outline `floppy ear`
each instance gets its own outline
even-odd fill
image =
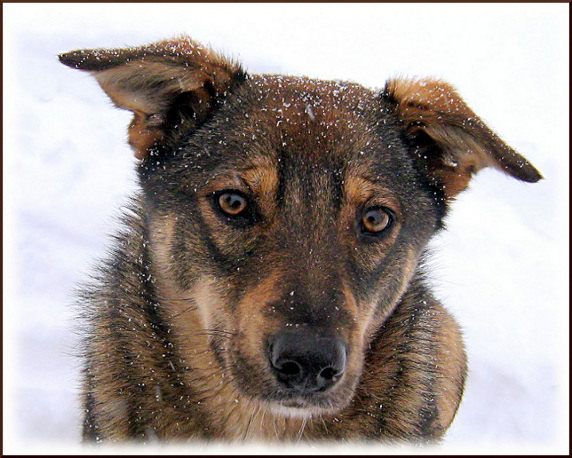
[[[152,147],[162,140],[168,131],[183,120],[199,125],[203,122],[219,101],[232,86],[246,77],[239,64],[230,61],[185,36],[136,48],[85,50],[74,51],[59,55],[60,62],[70,67],[90,72],[117,106],[132,111],[134,116],[129,128],[129,142],[137,158],[144,159]]]
[[[446,198],[450,200],[466,188],[472,175],[484,167],[494,167],[517,179],[528,182],[536,182],[542,178],[539,172],[524,158],[507,145],[480,120],[449,84],[438,80],[417,80],[396,79],[388,81],[382,96],[389,102],[403,127],[404,137],[432,182],[442,189]]]

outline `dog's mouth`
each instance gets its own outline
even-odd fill
[[[275,413],[289,417],[306,417],[318,414],[333,413],[345,407],[349,402],[358,379],[348,367],[348,349],[344,339],[331,332],[287,329],[266,339],[264,358],[264,364],[255,364],[247,358],[238,356],[232,364],[234,378],[240,390],[251,398],[255,399]]]
[[[301,418],[336,413],[349,404],[353,390],[347,382],[348,377],[344,375],[332,388],[311,391],[287,388],[272,380],[268,383],[261,382],[259,387],[245,386],[241,391],[263,408],[277,415],[292,418]]]

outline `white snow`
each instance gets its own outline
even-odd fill
[[[371,87],[383,87],[387,78],[397,76],[437,76],[452,83],[478,115],[543,173],[545,180],[529,186],[490,170],[482,172],[455,204],[447,225],[449,229],[434,242],[433,277],[437,293],[464,328],[471,370],[464,400],[444,445],[436,451],[568,453],[569,264],[568,259],[569,16],[567,4],[89,4],[3,4],[4,22],[3,287],[4,453],[83,451],[78,445],[82,409],[77,401],[78,367],[74,354],[73,289],[105,251],[106,235],[113,232],[117,210],[134,189],[134,158],[125,141],[130,114],[114,109],[93,78],[59,64],[55,54],[76,49],[136,45],[184,33],[242,61],[251,72],[276,72],[330,79],[349,79]],[[380,453],[377,447],[334,449],[346,453]],[[190,446],[183,453],[220,452]]]

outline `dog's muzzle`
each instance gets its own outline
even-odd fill
[[[345,342],[340,338],[331,333],[305,328],[293,329],[289,328],[280,332],[269,339],[268,354],[270,365],[275,377],[282,389],[292,394],[306,397],[313,394],[328,391],[342,378],[346,367],[347,349]]]

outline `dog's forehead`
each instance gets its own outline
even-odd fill
[[[339,81],[326,81],[311,79],[304,77],[291,77],[279,75],[262,75],[250,78],[248,86],[249,91],[249,102],[260,118],[264,118],[276,126],[279,131],[302,134],[310,128],[315,132],[323,131],[324,137],[327,131],[346,126],[352,121],[356,121],[358,116],[362,114],[371,106],[374,96],[373,92],[357,84]]]
[[[352,171],[354,175],[368,175],[368,179],[380,178],[384,170],[403,168],[403,155],[399,153],[399,136],[396,129],[392,129],[378,93],[357,84],[349,82],[316,80],[303,77],[292,77],[280,75],[251,76],[246,86],[237,96],[234,105],[234,115],[239,118],[238,129],[233,129],[232,133],[243,148],[250,163],[255,155],[264,157],[264,161],[282,167],[289,164],[297,168],[338,172],[342,168],[345,172]]]
[[[270,105],[277,104],[288,110],[291,104],[302,106],[309,104],[317,104],[319,108],[323,108],[329,111],[339,108],[362,105],[376,93],[358,84],[346,81],[312,79],[307,77],[280,75],[255,75],[248,78],[248,87],[265,103]]]
[[[244,151],[253,149],[273,160],[292,158],[299,165],[344,164],[352,159],[366,161],[369,156],[363,154],[371,149],[372,143],[377,143],[377,149],[384,148],[380,133],[384,128],[380,126],[381,104],[377,93],[358,84],[345,82],[316,80],[303,77],[273,75],[252,76],[234,98],[230,115],[234,125],[232,129],[224,129],[225,141],[233,139],[236,144],[244,145]],[[228,120],[228,112],[221,115]]]
[[[208,128],[191,139],[193,154],[186,154],[182,166],[186,167],[185,161],[192,161],[196,171],[203,176],[205,181],[219,183],[218,177],[233,177],[238,173],[248,182],[282,183],[286,185],[304,181],[326,188],[346,182],[352,176],[398,190],[406,175],[411,173],[411,161],[404,152],[397,133],[384,110],[378,93],[354,83],[316,80],[301,77],[273,76],[263,75],[250,77],[227,101]]]

